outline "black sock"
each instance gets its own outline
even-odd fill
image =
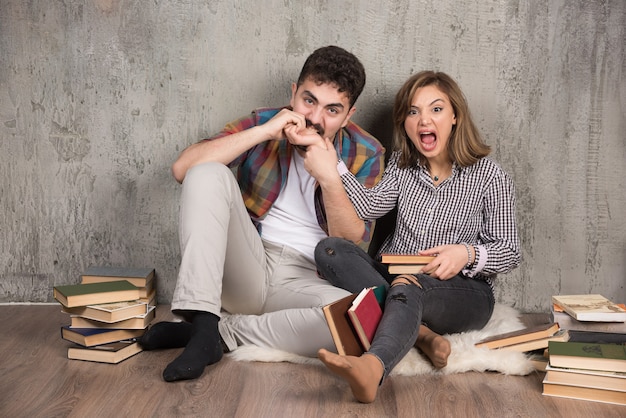
[[[188,322],[159,322],[150,327],[146,332],[139,340],[140,345],[146,350],[174,348],[180,348],[185,347],[191,338],[192,324]]]
[[[169,382],[190,379],[194,379],[202,375],[204,368],[208,365],[216,363],[223,357],[223,351],[218,328],[219,317],[211,313],[206,312],[202,312],[194,315],[192,323],[191,337],[182,354],[167,366],[163,373],[164,380]]]

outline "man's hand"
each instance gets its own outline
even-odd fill
[[[302,129],[295,125],[288,125],[284,130],[285,136],[289,142],[293,145],[297,146],[301,149],[306,150],[309,146],[314,145],[324,147],[326,146],[323,138],[319,134],[315,128],[309,127]]]
[[[306,121],[304,115],[298,113],[288,109],[283,109],[267,122],[260,126],[264,131],[266,135],[266,139],[275,140],[281,140],[287,137],[287,130],[298,132],[306,129]]]
[[[327,138],[322,140],[321,144],[314,144],[308,147],[305,155],[304,164],[305,169],[317,180],[319,184],[323,186],[331,182],[335,182],[341,186],[341,183],[337,169],[338,155],[330,139]]]

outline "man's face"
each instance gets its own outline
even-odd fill
[[[295,83],[292,84],[292,94],[290,105],[295,112],[302,114],[306,118],[307,122],[319,132],[322,137],[334,139],[336,133],[347,124],[351,116],[354,112],[356,108],[350,106],[349,100],[346,94],[338,91],[337,87],[333,84],[318,84],[309,78],[307,79],[299,86]]]

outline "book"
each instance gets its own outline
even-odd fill
[[[578,342],[596,343],[611,344],[626,344],[626,333],[611,333],[605,332],[583,331],[569,331],[570,338],[569,341]]]
[[[564,342],[550,341],[548,346],[550,366],[581,369],[626,372],[626,345],[620,344],[608,344],[577,342]]]
[[[144,329],[148,327],[151,322],[155,317],[155,306],[149,306],[146,314],[116,322],[108,323],[85,318],[79,316],[71,315],[70,319],[72,328],[91,328],[114,329]]]
[[[400,254],[382,253],[381,256],[381,262],[385,264],[412,264],[425,265],[429,263],[434,260],[435,256],[422,256],[415,254]]]
[[[580,294],[578,295],[558,295],[552,296],[552,302],[560,306],[563,310],[574,318],[579,321],[621,322],[626,322],[626,310],[603,296],[598,294]]]
[[[548,341],[570,341],[569,331],[567,330],[559,329],[556,333],[551,336],[523,342],[509,345],[501,347],[500,349],[507,350],[522,352],[528,352],[548,348]]]
[[[576,386],[586,386],[600,389],[626,391],[626,373],[603,371],[597,371],[580,369],[564,368],[559,368],[548,365],[545,369],[546,373],[545,378],[552,383],[575,385]]]
[[[142,297],[140,296],[139,300],[142,302],[149,304],[147,305],[155,306],[157,305],[157,301],[156,297],[157,293],[155,288],[153,288],[147,296],[148,297]]]
[[[574,399],[591,401],[622,405],[626,405],[626,392],[622,391],[602,389],[592,387],[571,385],[551,382],[546,377],[543,381],[543,395],[550,396]]]
[[[323,312],[337,350],[338,354],[343,355],[348,355],[359,356],[364,353],[364,348],[362,347],[347,313],[357,295],[358,294],[352,294],[324,306]]]
[[[100,283],[79,284],[56,286],[53,289],[53,295],[56,300],[66,307],[86,306],[88,305],[135,300],[139,298],[139,289],[131,283],[125,280],[119,280],[110,282]]]
[[[362,345],[365,350],[369,349],[373,338],[383,313],[377,298],[372,288],[365,288],[355,298],[347,312]]]
[[[558,322],[561,328],[577,331],[591,331],[613,333],[626,333],[626,322],[607,322],[585,321],[578,321],[570,315],[562,310],[558,305],[553,304],[551,311],[551,318],[553,322]],[[626,309],[626,305],[622,304],[617,305]]]
[[[148,311],[148,304],[137,300],[135,301],[116,302],[110,303],[75,307],[71,308],[63,307],[63,311],[72,315],[80,316],[86,318],[109,323],[116,322],[127,319],[146,314]]]
[[[68,341],[87,347],[99,345],[126,340],[130,340],[141,337],[145,331],[142,329],[135,330],[127,329],[115,329],[93,328],[73,328],[67,325],[61,327],[61,334],[62,338]]]
[[[530,327],[519,330],[496,335],[483,339],[475,344],[476,347],[483,347],[491,349],[499,348],[503,347],[553,336],[560,329],[558,323],[549,323]]]
[[[90,266],[81,277],[82,283],[98,283],[110,281],[126,280],[138,287],[146,287],[153,281],[155,274],[155,270],[151,268],[114,267],[112,266]]]
[[[154,285],[155,281],[153,280],[146,285],[148,286],[140,287],[139,288],[140,299],[148,299],[156,294],[156,286]]]
[[[136,342],[117,342],[91,347],[68,347],[68,358],[72,359],[106,363],[116,364],[142,351],[141,346]]]
[[[390,264],[388,267],[388,272],[391,274],[417,274],[421,273],[423,268],[427,264]]]

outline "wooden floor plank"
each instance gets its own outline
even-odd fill
[[[424,417],[453,416],[476,417],[622,417],[626,415],[626,407],[591,402],[545,397],[541,393],[542,372],[526,376],[507,376],[495,373],[468,373],[446,376],[391,377],[384,382],[374,403],[365,405],[355,402],[346,384],[321,366],[274,363],[237,362],[228,358],[208,368],[201,378],[191,381],[168,383],[163,381],[162,372],[165,366],[179,354],[181,350],[169,350],[141,353],[117,365],[101,364],[67,359],[67,349],[70,344],[60,338],[60,327],[68,322],[68,317],[55,305],[0,305],[0,376],[0,417],[144,417],[356,417]],[[158,320],[171,318],[168,307],[160,306],[157,311]],[[532,322],[540,319],[529,317]]]

